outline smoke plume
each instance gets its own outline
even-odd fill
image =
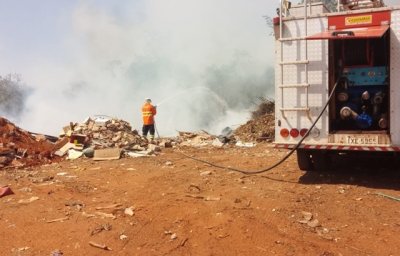
[[[121,1],[99,5],[94,1],[80,1],[69,17],[71,26],[64,38],[63,53],[67,58],[57,62],[50,58],[43,58],[39,66],[30,66],[27,71],[28,81],[36,89],[27,101],[27,111],[24,112],[22,126],[35,131],[55,134],[70,121],[81,121],[90,115],[101,114],[122,118],[130,122],[134,128],[141,129],[141,116],[140,109],[145,97],[150,97],[154,104],[159,104],[156,120],[158,129],[161,135],[174,135],[177,130],[195,130],[204,129],[217,134],[223,127],[244,122],[259,96],[270,96],[273,92],[273,74],[272,63],[273,49],[268,40],[268,28],[263,17],[264,11],[259,8],[262,2],[267,9],[268,1],[194,0],[148,0],[144,1]]]
[[[24,109],[25,105],[25,101],[29,93],[29,88],[22,84],[21,80],[19,75],[15,74],[9,74],[3,77],[0,77],[0,116],[12,116],[14,120],[18,120]]]

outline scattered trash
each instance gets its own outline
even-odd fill
[[[49,223],[58,222],[62,222],[69,219],[69,217],[63,217],[65,218],[60,218],[47,221],[45,222]]]
[[[214,197],[211,196],[207,197],[203,200],[208,201],[219,201],[222,199],[219,197]]]
[[[20,204],[27,204],[35,201],[39,199],[40,198],[35,196],[33,197],[32,197],[28,199],[21,199],[17,202]]]
[[[105,244],[101,244],[91,241],[90,240],[89,245],[91,245],[93,247],[105,250],[112,251],[112,249],[106,245]]]
[[[150,155],[149,152],[145,151],[140,151],[138,152],[127,152],[127,155],[134,158],[139,157],[146,157]]]
[[[50,256],[60,256],[64,255],[62,251],[58,249],[55,250],[50,253]]]
[[[99,225],[96,227],[95,228],[95,229],[91,231],[91,236],[92,236],[99,233],[103,231],[110,231],[112,228],[112,224],[111,226],[108,222],[107,224],[103,224]]]
[[[101,212],[95,212],[95,214],[101,217],[106,218],[116,219],[116,216],[115,215]]]
[[[84,152],[73,149],[70,149],[69,148],[68,153],[67,159],[70,160],[74,160],[79,158],[84,154],[82,153]]]
[[[210,171],[204,171],[200,173],[200,176],[207,176],[212,174],[212,172]]]
[[[117,203],[119,204],[114,204],[106,206],[98,207],[94,208],[97,210],[110,209],[116,208],[119,208],[123,205],[121,204]]]
[[[7,186],[3,187],[0,187],[0,198],[8,195],[14,194],[14,192]]]
[[[243,143],[245,142],[239,141],[237,141],[235,145],[239,147],[249,147],[247,148],[254,147],[255,145],[255,143],[249,142]]]
[[[87,218],[97,217],[96,216],[95,214],[89,214],[85,212],[82,212],[82,216],[83,216]]]
[[[18,190],[24,192],[30,193],[31,191],[32,193],[32,189],[28,187],[24,187]]]
[[[84,202],[71,200],[64,203],[65,206],[73,207],[77,207],[79,211],[81,209],[86,205],[83,203]]]
[[[188,238],[186,238],[182,240],[180,244],[181,247],[183,247],[186,243],[188,240]]]

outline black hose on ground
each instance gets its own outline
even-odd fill
[[[325,105],[320,113],[307,132],[288,154],[276,163],[270,167],[255,171],[243,170],[236,168],[224,166],[212,163],[212,162],[197,158],[186,154],[180,151],[178,152],[181,154],[186,157],[196,161],[204,163],[212,166],[216,168],[228,170],[238,172],[247,175],[251,175],[263,173],[271,170],[275,168],[281,164],[289,158],[300,146],[305,139],[309,134],[321,117],[328,106],[339,82],[339,79],[338,79],[329,95],[328,99]]]

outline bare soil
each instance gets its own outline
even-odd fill
[[[400,245],[398,235],[400,231],[400,202],[375,194],[380,193],[400,197],[400,176],[397,168],[379,168],[355,167],[350,160],[347,166],[328,173],[303,172],[298,169],[294,155],[277,168],[261,175],[247,176],[235,172],[218,169],[189,159],[180,154],[178,149],[164,149],[160,156],[141,158],[126,158],[119,160],[98,162],[88,159],[65,161],[24,169],[6,169],[0,171],[0,185],[8,185],[16,194],[0,198],[0,255],[62,255],[54,253],[57,248],[65,255],[325,255],[400,255]],[[253,148],[240,148],[232,146],[225,148],[180,148],[183,152],[220,164],[247,169],[258,169],[269,166],[285,155],[288,151],[274,149],[272,144],[262,143]],[[90,242],[107,246],[111,251],[90,246]],[[124,213],[125,209],[132,206],[133,216]]]

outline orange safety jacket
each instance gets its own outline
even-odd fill
[[[149,103],[145,103],[142,108],[142,112],[143,122],[144,125],[150,125],[154,124],[154,115],[156,115],[157,111],[156,112],[156,107],[155,107]]]

